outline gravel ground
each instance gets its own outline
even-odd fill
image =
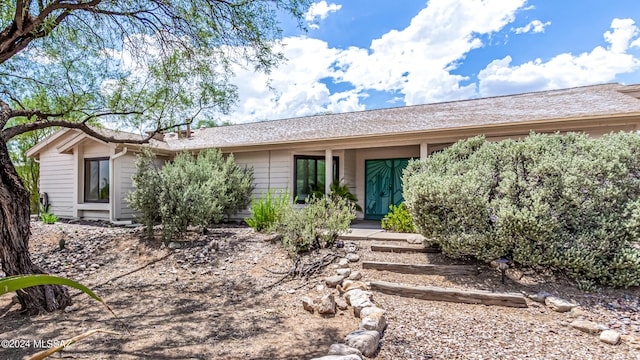
[[[59,224],[48,226],[33,222],[31,250],[34,259],[55,274],[71,277],[88,285],[106,300],[118,315],[121,321],[112,318],[105,310],[85,296],[74,293],[75,310],[31,317],[20,315],[8,296],[0,298],[0,334],[1,339],[69,338],[89,329],[99,328],[118,331],[121,336],[99,335],[72,346],[56,357],[97,359],[307,359],[325,354],[330,344],[339,342],[359,325],[350,310],[341,311],[334,317],[323,317],[303,311],[300,301],[301,296],[319,297],[332,290],[323,285],[323,277],[335,273],[332,265],[324,273],[310,279],[289,281],[271,288],[266,287],[282,277],[266,270],[287,270],[292,261],[278,244],[264,241],[264,237],[245,227],[212,227],[206,235],[193,233],[179,242],[180,249],[165,248],[157,239],[146,238],[140,229],[116,228],[83,224]],[[572,315],[555,312],[530,300],[526,309],[426,301],[374,293],[374,303],[387,310],[388,324],[375,359],[640,359],[640,344],[635,348],[626,343],[614,346],[599,342],[597,336],[583,333],[568,326]],[[510,271],[506,285],[501,284],[499,272],[483,265],[479,276],[455,277],[405,275],[361,269],[361,262],[352,263],[352,270],[362,270],[365,281],[380,280],[409,284],[509,292],[533,293],[543,290],[580,304],[586,318],[631,336],[640,336],[639,289],[601,289],[591,293],[580,292],[564,277],[537,274],[530,270]],[[370,241],[358,241],[361,259],[392,262],[449,264],[456,263],[438,254],[410,254],[372,253],[369,249]],[[0,349],[0,359],[17,359],[37,351],[33,349]],[[66,250],[57,250],[61,236],[66,241]]]
[[[382,359],[634,359],[640,359],[640,346],[631,346],[624,344],[613,346],[600,342],[597,336],[584,333],[568,326],[574,318],[568,313],[558,313],[535,301],[528,301],[528,308],[516,308],[426,301],[376,293],[373,298],[379,306],[387,310],[389,315],[388,326],[377,358]],[[429,276],[398,274],[385,271],[362,270],[367,280],[379,280],[407,284],[530,294],[534,294],[542,290],[580,304],[584,312],[584,318],[617,330],[623,334],[640,336],[640,289],[600,289],[592,294],[580,291],[565,278],[551,275],[543,276],[530,270],[519,271],[509,270],[506,284],[501,284],[500,272],[482,264],[479,276]],[[458,260],[450,260],[440,254],[408,254],[371,252],[368,247],[376,242],[368,241],[359,241],[360,253],[364,260],[424,264],[463,264]]]

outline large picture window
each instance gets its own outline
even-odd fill
[[[97,159],[85,159],[84,168],[84,202],[109,202],[109,158],[99,158]]]
[[[326,172],[325,165],[325,157],[313,156],[295,156],[295,171],[294,194],[297,198],[297,203],[304,203],[307,198],[312,195],[314,191],[320,191],[324,192],[325,184],[325,176]],[[334,180],[339,179],[338,168],[338,157],[333,157],[333,170]]]

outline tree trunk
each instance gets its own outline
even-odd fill
[[[25,274],[43,274],[44,270],[32,262],[29,253],[30,219],[29,196],[10,159],[6,143],[0,137],[0,254],[2,270],[7,276]],[[45,311],[53,311],[57,309],[62,309],[71,304],[71,299],[66,289],[59,285],[47,285],[27,288],[17,292],[19,301],[22,306],[22,310],[32,315]]]

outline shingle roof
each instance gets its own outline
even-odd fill
[[[312,141],[437,130],[559,119],[572,119],[588,117],[599,117],[640,114],[640,100],[634,97],[620,92],[640,91],[640,85],[603,84],[598,85],[477,99],[364,111],[286,119],[208,128],[194,131],[191,139],[164,138],[171,149],[195,149],[213,147],[235,147],[293,142]]]

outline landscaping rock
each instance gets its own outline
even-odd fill
[[[336,276],[332,276],[325,278],[325,282],[328,287],[332,287],[334,288],[339,284],[345,279],[345,277],[340,275],[334,275]]]
[[[333,294],[327,294],[322,297],[319,304],[317,308],[318,313],[321,314],[330,315],[334,315],[336,312],[336,303]]]
[[[354,312],[355,317],[360,317],[360,313],[363,308],[375,306],[371,301],[371,296],[372,296],[371,292],[360,290],[362,289],[355,289],[349,291],[345,294],[345,298],[352,307]]]
[[[601,333],[599,338],[601,342],[603,342],[612,345],[616,345],[620,342],[621,336],[621,334],[614,330],[606,330]]]
[[[336,270],[337,274],[337,275],[344,276],[344,277],[348,277],[351,273],[351,269],[349,268],[340,268]]]
[[[578,306],[578,304],[572,303],[566,300],[553,296],[549,296],[545,298],[545,304],[551,309],[557,312],[565,312],[569,311],[573,308]]]
[[[273,234],[264,235],[263,240],[267,242],[273,242],[281,240],[281,235],[275,233]]]
[[[372,307],[363,308],[361,311],[361,316],[364,317],[368,316],[375,313],[385,314],[386,312],[387,311],[376,306],[374,306]]]
[[[348,304],[347,303],[342,297],[337,297],[339,298],[335,298],[336,306],[339,310],[345,310],[348,308]]]
[[[348,253],[356,253],[358,248],[356,247],[358,246],[352,243],[351,244],[347,244],[345,247],[345,251]]]
[[[345,258],[349,261],[352,262],[356,262],[360,260],[360,256],[358,254],[354,253],[348,253]]]
[[[356,330],[346,336],[345,343],[349,346],[358,349],[364,356],[371,357],[377,350],[380,338],[380,334],[376,331],[360,330]]]
[[[181,248],[181,244],[178,242],[171,242],[168,244],[168,248],[171,249],[177,249]]]
[[[581,331],[592,334],[597,334],[601,332],[601,330],[596,323],[586,320],[574,320],[574,321],[570,323],[570,326]]]
[[[355,298],[361,297],[369,299],[371,298],[372,294],[371,292],[362,290],[363,289],[351,289],[344,294],[344,297],[349,305],[352,305],[352,298],[357,299]]]
[[[355,355],[359,357],[361,359],[362,355],[361,351],[357,349],[344,344],[332,344],[330,348],[329,347],[328,355]]]
[[[412,244],[424,244],[424,241],[427,239],[423,236],[418,234],[412,234],[407,236],[407,243]]]
[[[361,310],[360,315],[362,319],[359,325],[359,329],[370,330],[374,330],[380,333],[383,332],[387,325],[386,319],[384,313],[386,312],[376,307],[368,307]]]
[[[551,294],[545,291],[539,291],[538,293],[531,295],[527,296],[532,300],[541,303],[545,303],[546,298],[552,296]]]
[[[575,307],[571,309],[569,313],[569,316],[573,318],[582,318],[587,316],[587,312],[582,309],[578,307]]]
[[[338,265],[338,268],[349,268],[349,260],[345,258],[341,258],[343,259],[340,259],[337,265]]]
[[[350,274],[348,278],[350,280],[360,280],[362,277],[362,273],[358,271],[355,271]]]
[[[314,313],[315,308],[314,307],[314,302],[308,297],[303,297],[302,299],[302,303],[303,307],[305,310],[311,312],[309,313]]]

